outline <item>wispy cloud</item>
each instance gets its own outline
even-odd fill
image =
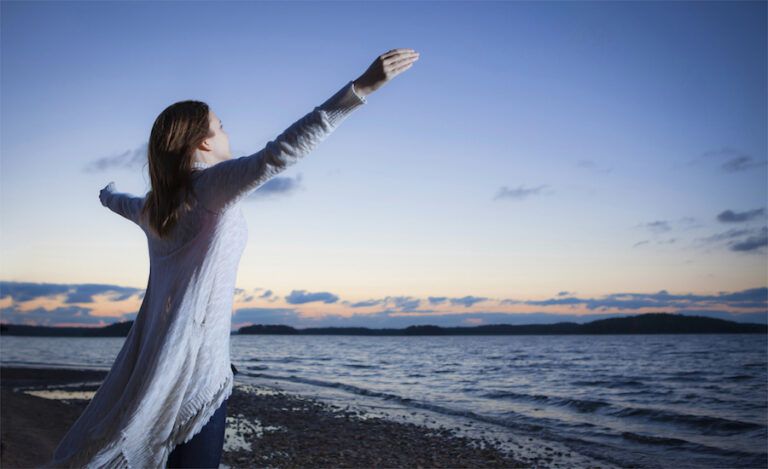
[[[615,308],[623,310],[635,310],[643,308],[656,308],[660,309],[669,308],[699,308],[725,305],[735,308],[750,308],[768,310],[768,287],[759,287],[731,293],[721,292],[716,295],[698,295],[694,294],[674,295],[665,290],[661,290],[656,293],[619,293],[609,294],[599,298],[582,298],[574,297],[524,301],[525,304],[537,306],[570,305],[582,305],[591,310]]]
[[[470,307],[477,303],[485,301],[489,299],[485,297],[467,296],[458,298],[438,297],[428,297],[429,304],[435,304],[448,303],[452,305],[461,305],[466,307]]]
[[[334,303],[338,301],[339,297],[329,292],[320,292],[310,293],[305,290],[293,290],[290,294],[285,297],[286,302],[290,304],[302,304],[312,302]]]
[[[761,228],[760,232],[756,234],[738,242],[732,243],[729,246],[732,251],[745,252],[755,251],[768,246],[768,225]]]
[[[147,162],[148,143],[144,143],[136,148],[128,150],[113,156],[107,156],[99,158],[87,164],[84,168],[84,172],[93,173],[103,172],[116,169],[141,169]]]
[[[0,316],[3,322],[14,324],[34,325],[55,327],[64,324],[77,324],[85,326],[102,326],[119,322],[134,320],[138,312],[125,313],[118,317],[112,316],[93,316],[93,308],[70,305],[72,306],[62,306],[49,309],[39,307],[26,310],[19,309],[18,304],[12,304],[11,306],[0,308]]]
[[[733,228],[723,232],[698,237],[691,240],[691,245],[695,248],[703,246],[709,248],[720,243],[725,242],[722,247],[734,252],[757,252],[768,244],[766,233],[768,227],[758,228]],[[692,217],[683,217],[674,222],[674,228],[669,220],[658,220],[637,225],[637,227],[651,231],[655,235],[667,233],[674,230],[685,231],[703,227]],[[765,208],[760,208],[739,212],[728,209],[716,214],[715,220],[721,223],[745,223],[757,221],[762,221],[765,216]],[[665,239],[646,239],[636,242],[631,246],[636,247],[646,244],[654,243],[658,245],[679,243],[686,240],[678,237],[672,237]],[[740,237],[744,239],[734,240]]]
[[[577,167],[591,170],[595,172],[604,173],[611,173],[614,168],[601,166],[593,160],[583,160],[585,159],[577,161],[576,166]]]
[[[724,223],[736,223],[747,222],[758,219],[762,219],[765,215],[765,208],[760,208],[758,209],[749,210],[742,212],[735,212],[729,209],[722,212],[717,215],[717,220]]]
[[[724,147],[718,150],[708,151],[701,154],[687,163],[690,165],[695,165],[711,161],[715,161],[719,163],[719,167],[723,172],[730,173],[741,172],[764,167],[768,164],[768,159],[758,159],[746,153],[731,147]]]
[[[53,298],[64,295],[63,303],[93,303],[95,295],[109,295],[111,301],[121,301],[143,293],[145,289],[140,289],[107,284],[62,284],[44,283],[0,281],[0,299],[9,297],[16,302],[21,302],[44,298]]]
[[[500,299],[469,295],[460,297],[432,296],[425,298],[430,306],[453,306],[462,309],[420,309],[422,298],[410,296],[389,296],[358,302],[339,301],[339,296],[329,292],[309,292],[305,290],[293,290],[284,299],[288,305],[299,305],[315,302],[346,305],[350,309],[343,314],[326,314],[321,324],[317,319],[302,316],[292,307],[244,307],[237,310],[233,323],[261,322],[272,320],[281,324],[361,325],[374,328],[378,324],[419,324],[429,323],[417,318],[433,317],[442,318],[440,324],[457,324],[467,318],[482,318],[487,323],[529,323],[533,319],[546,323],[553,318],[583,318],[583,314],[564,314],[560,312],[534,311],[529,313],[494,311],[492,305],[526,305],[535,308],[567,307],[601,312],[608,318],[645,310],[678,312],[690,314],[703,311],[712,316],[742,320],[745,314],[760,315],[768,314],[768,286],[713,294],[671,294],[666,290],[650,293],[619,292],[598,297],[579,297],[568,291],[559,291],[553,297],[540,300],[509,298]],[[105,302],[119,301],[140,293],[140,289],[110,285],[88,284],[55,284],[2,281],[0,285],[0,297],[6,304],[0,311],[3,322],[48,325],[74,323],[92,325],[134,319],[137,312],[129,312],[116,317],[94,316],[93,295],[110,293]],[[60,303],[45,308],[37,306],[24,308],[24,303],[42,299],[59,299]],[[268,304],[278,298],[271,290],[257,288],[252,291],[264,291],[257,297]],[[257,299],[251,292],[239,288],[234,292],[239,301],[251,301]],[[487,301],[491,309],[467,312],[462,310]],[[382,310],[361,312],[355,309],[381,306]],[[400,316],[412,317],[411,322],[391,319]],[[83,304],[78,306],[70,304],[80,298]]]
[[[768,226],[764,226],[760,228],[732,228],[727,231],[696,239],[697,242],[705,244],[717,244],[724,241],[725,246],[730,250],[736,252],[758,252],[762,248],[768,246]],[[746,237],[740,240],[734,240],[734,238],[744,237]]]
[[[115,155],[100,157],[86,164],[82,171],[89,173],[97,173],[117,169],[128,169],[133,170],[145,168],[148,162],[148,143],[145,142],[132,149],[123,151]],[[245,153],[232,150],[232,155],[240,155]],[[267,182],[262,188],[268,184]]]
[[[527,198],[537,194],[542,194],[542,190],[548,185],[542,185],[531,188],[526,188],[522,185],[514,189],[510,189],[504,186],[499,189],[493,199],[493,200],[502,199],[514,199],[518,200]]]
[[[645,223],[643,226],[653,232],[658,233],[666,232],[671,230],[671,228],[668,221],[662,220],[659,220],[651,222]]]

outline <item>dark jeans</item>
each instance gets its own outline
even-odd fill
[[[176,446],[168,457],[167,468],[218,468],[222,454],[226,423],[226,412],[228,398],[222,403],[205,426],[190,440],[185,443]]]

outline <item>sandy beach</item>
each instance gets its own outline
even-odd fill
[[[260,467],[296,468],[303,467],[445,467],[487,468],[544,467],[584,467],[583,462],[552,450],[552,454],[532,454],[523,448],[518,452],[503,450],[488,439],[459,436],[450,428],[434,428],[367,415],[354,410],[341,409],[307,397],[291,394],[278,389],[236,383],[228,407],[227,427],[221,468]],[[0,371],[2,440],[0,446],[0,464],[4,468],[34,467],[46,461],[65,432],[80,414],[106,373],[98,371],[1,367]]]

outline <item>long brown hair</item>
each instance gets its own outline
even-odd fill
[[[183,211],[190,208],[188,196],[194,194],[192,183],[192,166],[195,149],[204,140],[215,135],[210,129],[209,114],[209,106],[204,102],[193,100],[175,102],[162,111],[153,124],[148,145],[148,163],[152,189],[149,191],[142,213],[147,215],[150,229],[161,238],[165,238],[178,221]]]

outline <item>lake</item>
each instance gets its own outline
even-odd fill
[[[239,372],[236,380],[268,383],[330,401],[364,407],[373,413],[382,410],[427,414],[433,419],[454,424],[459,420],[500,435],[545,442],[616,465],[646,467],[767,467],[768,455],[768,336],[757,334],[684,334],[674,335],[420,336],[346,336],[232,335],[231,358]],[[125,338],[52,338],[2,336],[2,365],[49,366],[109,369]]]

